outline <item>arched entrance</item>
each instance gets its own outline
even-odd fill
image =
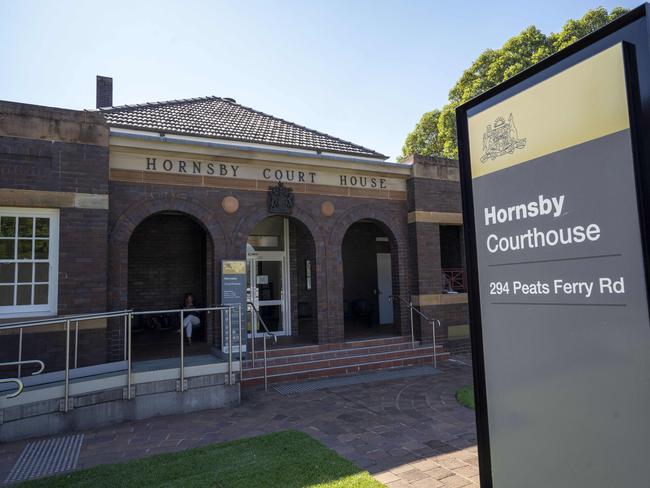
[[[289,336],[300,342],[308,342],[317,341],[317,320],[316,251],[314,240],[308,228],[297,219],[281,216],[269,216],[258,222],[248,236],[246,247],[247,263],[249,279],[248,298],[258,309],[262,318],[271,332],[279,336]],[[248,326],[249,334],[257,336],[262,327],[252,316]]]
[[[212,241],[202,225],[185,213],[168,211],[157,213],[145,219],[134,229],[128,243],[128,272],[127,307],[135,311],[145,311],[175,309],[181,308],[186,293],[191,293],[198,307],[209,305],[213,294],[212,259]],[[178,356],[179,352],[179,315],[154,314],[134,317],[133,330],[133,355],[136,360]],[[202,317],[201,324],[192,330],[192,346],[187,348],[186,354],[203,354],[208,352],[212,337],[212,328],[207,317]]]
[[[390,299],[398,288],[398,267],[397,248],[394,237],[377,222],[368,218],[354,223],[347,229],[342,242],[344,319],[344,335],[346,339],[392,335],[396,329],[395,324],[398,320],[394,305]]]

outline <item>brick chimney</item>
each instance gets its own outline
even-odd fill
[[[96,75],[96,108],[107,107],[113,106],[113,79],[110,77]]]

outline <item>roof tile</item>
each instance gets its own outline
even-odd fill
[[[238,104],[230,99],[215,97],[202,97],[198,98],[104,108],[99,110],[104,114],[109,126],[115,127],[154,131],[161,133],[198,136],[258,143],[305,149],[322,152],[340,153],[384,160],[388,158],[373,150],[352,143],[269,115]]]

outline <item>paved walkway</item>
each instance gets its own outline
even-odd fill
[[[182,450],[206,444],[259,435],[281,430],[294,429],[308,433],[369,472],[390,488],[413,487],[440,487],[453,488],[478,486],[478,466],[473,412],[457,404],[453,395],[457,389],[471,382],[471,370],[467,356],[454,356],[454,360],[441,365],[441,374],[376,383],[345,386],[286,397],[273,391],[248,393],[239,408],[214,410],[124,423],[116,426],[86,432],[79,460],[80,468]],[[0,446],[0,482],[4,480],[26,443],[22,441]]]

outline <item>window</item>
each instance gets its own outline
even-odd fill
[[[9,208],[0,206],[0,318],[56,314],[57,306],[59,210]]]

